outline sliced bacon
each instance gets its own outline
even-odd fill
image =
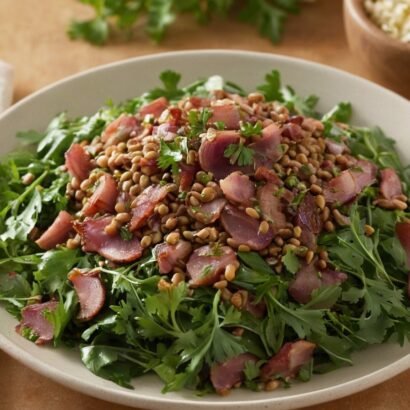
[[[239,171],[235,171],[219,182],[221,188],[226,198],[231,202],[247,206],[251,204],[251,199],[255,197],[255,187],[253,183],[248,176]]]
[[[358,160],[355,166],[350,170],[355,181],[356,185],[357,195],[366,187],[371,185],[376,182],[377,166],[370,161],[364,160]]]
[[[343,143],[339,143],[333,140],[329,139],[325,139],[325,141],[326,147],[328,152],[334,155],[341,155],[347,151],[348,150],[347,146]]]
[[[222,122],[225,124],[225,128],[229,130],[235,130],[239,129],[240,125],[241,116],[240,115],[239,106],[232,104],[226,104],[224,105],[217,105],[212,107],[212,115],[208,121],[208,125],[211,126],[217,122]]]
[[[322,287],[336,285],[343,283],[349,277],[344,273],[328,269],[320,271],[316,268],[313,261],[310,265],[304,264],[296,274],[295,278],[291,283],[288,289],[289,294],[298,302],[302,304],[308,303],[311,299],[311,295],[313,291]]]
[[[260,166],[256,169],[255,174],[255,179],[260,180],[264,180],[267,182],[269,182],[279,186],[283,185],[283,182],[276,173],[275,171],[264,166]]]
[[[381,179],[380,187],[380,191],[383,197],[387,199],[393,199],[403,194],[401,181],[395,170],[392,168],[387,168],[380,171]]]
[[[217,393],[224,394],[231,389],[236,384],[243,381],[246,363],[250,362],[254,363],[258,361],[257,357],[249,353],[244,353],[227,360],[222,363],[216,363],[211,367],[210,376],[211,382]]]
[[[116,182],[113,177],[109,174],[105,174],[100,177],[97,187],[91,197],[89,198],[82,211],[85,216],[92,216],[98,213],[113,213],[118,195],[118,191]]]
[[[372,162],[364,160],[359,160],[351,169],[343,171],[341,174],[330,180],[325,187],[323,192],[326,200],[329,203],[337,202],[343,204],[353,200],[357,195],[361,193],[364,188],[373,184],[376,180],[377,167]]]
[[[147,115],[152,115],[156,118],[159,118],[165,109],[167,109],[169,104],[168,100],[164,97],[161,97],[144,106],[140,108],[139,113],[139,114],[142,118],[146,116]]]
[[[347,170],[330,180],[324,188],[323,193],[327,203],[333,203],[337,202],[343,204],[349,202],[355,198],[357,194],[357,189],[356,184],[351,172]]]
[[[134,116],[122,114],[121,116],[108,125],[101,135],[101,140],[105,145],[105,147],[118,144],[119,142],[124,141],[129,138],[135,136],[139,133],[141,129],[140,125],[138,121]]]
[[[306,364],[311,360],[316,344],[303,340],[297,340],[299,341],[285,343],[276,355],[271,358],[261,369],[261,378],[265,381],[274,378],[281,377],[285,378],[289,377],[293,378],[297,375],[301,367]]]
[[[190,216],[200,222],[207,225],[212,223],[216,221],[220,218],[222,212],[227,202],[224,198],[217,198],[207,203],[204,203],[197,207],[188,206],[187,210]]]
[[[300,239],[302,243],[310,249],[316,249],[317,235],[322,231],[323,222],[320,216],[318,207],[316,206],[314,197],[311,193],[307,193],[298,208],[295,219],[295,225],[299,226],[302,230],[302,233]]]
[[[292,122],[291,122],[284,125],[281,131],[282,135],[294,141],[301,141],[304,137],[304,133],[302,127],[296,123]]]
[[[33,304],[24,307],[21,312],[22,318],[19,325],[15,328],[17,332],[23,335],[24,329],[30,329],[37,337],[35,344],[45,344],[51,341],[54,335],[54,328],[51,322],[46,318],[44,314],[46,311],[53,312],[58,306],[59,302],[55,301],[50,301],[48,302]]]
[[[212,246],[206,245],[195,250],[191,255],[186,265],[187,272],[191,279],[191,286],[208,286],[218,281],[221,274],[223,274],[227,265],[232,264],[239,265],[235,252],[228,246],[217,247],[213,248]]]
[[[268,232],[264,234],[259,232],[259,227],[260,221],[247,215],[246,213],[236,208],[231,205],[227,205],[221,215],[221,221],[224,228],[229,234],[237,245],[244,244],[255,250],[261,250],[270,245],[274,235],[271,227]]]
[[[177,125],[168,122],[161,124],[158,126],[154,126],[153,128],[152,135],[155,136],[159,135],[158,136],[165,141],[173,141],[177,135],[177,132],[179,128]]]
[[[258,189],[257,194],[258,203],[260,207],[263,218],[271,223],[274,230],[275,231],[286,227],[286,216],[284,213],[284,208],[282,203],[281,198],[276,195],[278,191],[278,186],[273,183],[268,183]]]
[[[105,289],[101,280],[99,271],[95,269],[94,270],[82,269],[82,270],[75,268],[68,275],[68,279],[72,282],[80,303],[80,310],[77,316],[77,319],[83,321],[88,321],[97,315],[103,307],[105,300]]]
[[[76,177],[80,182],[86,179],[89,175],[92,166],[90,161],[90,157],[82,145],[78,144],[72,144],[65,154],[65,164],[71,176]]]
[[[208,98],[203,98],[195,96],[191,96],[193,97],[189,97],[188,101],[191,103],[194,108],[209,107],[210,105],[211,100]]]
[[[176,245],[170,245],[166,243],[159,244],[155,248],[155,255],[159,266],[159,270],[161,274],[167,274],[172,271],[179,261],[186,261],[192,250],[192,246],[190,242],[180,240]]]
[[[228,157],[227,159],[223,154],[229,145],[238,143],[240,139],[240,134],[236,131],[216,131],[216,136],[211,139],[205,137],[202,141],[199,151],[199,161],[202,169],[208,172],[212,172],[216,180],[222,179],[234,171],[241,171],[246,174],[253,173],[253,166],[242,167],[235,164],[231,164]]]
[[[249,148],[253,149],[255,153],[255,162],[257,167],[264,166],[270,168],[272,165],[272,163],[278,161],[282,154],[280,146],[281,140],[281,131],[277,124],[273,123],[263,129],[261,137],[254,137],[254,142],[249,145]]]
[[[72,226],[73,219],[71,215],[66,211],[60,211],[58,215],[52,224],[41,236],[35,243],[42,249],[47,250],[51,249],[55,247],[59,244],[64,243],[68,238],[70,233],[73,229],[73,224]]]
[[[137,237],[134,236],[131,240],[122,239],[120,232],[114,235],[110,235],[105,232],[105,228],[110,224],[113,218],[111,215],[96,219],[86,219],[83,223],[78,222],[74,224],[75,228],[82,238],[84,252],[96,252],[112,262],[125,263],[131,262],[138,259],[142,254],[142,248]]]
[[[132,218],[130,222],[130,230],[134,231],[138,229],[145,224],[146,220],[154,213],[155,206],[160,202],[167,196],[168,192],[168,186],[158,186],[160,185],[153,186],[151,185],[144,189],[144,190],[137,198],[136,205],[132,209]]]
[[[188,191],[191,187],[194,181],[196,174],[200,169],[199,164],[192,165],[188,165],[185,163],[180,163],[180,177],[179,182],[180,190],[183,191]]]

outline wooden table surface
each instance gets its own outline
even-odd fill
[[[300,15],[290,19],[283,41],[280,45],[273,45],[267,40],[259,37],[254,29],[236,22],[216,21],[205,27],[199,27],[189,18],[179,19],[179,24],[173,27],[162,44],[155,45],[139,32],[133,41],[125,43],[117,41],[104,47],[94,47],[82,42],[72,42],[65,36],[65,28],[72,17],[87,17],[90,10],[73,0],[0,0],[0,58],[12,64],[15,69],[15,100],[20,99],[42,87],[67,76],[98,65],[136,56],[175,50],[213,48],[242,49],[290,55],[334,66],[377,82],[387,87],[391,86],[354,59],[348,50],[343,29],[341,0],[319,0],[314,4],[305,6]],[[72,391],[36,374],[4,353],[0,351],[0,409],[12,410],[126,410],[126,407],[110,404]],[[388,381],[358,394],[319,406],[310,407],[309,410],[366,410],[370,409],[408,410],[410,401],[410,370]]]

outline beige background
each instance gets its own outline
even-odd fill
[[[296,56],[334,66],[377,82],[387,87],[391,86],[354,59],[349,53],[343,31],[341,0],[318,0],[315,4],[306,6],[300,15],[290,19],[283,41],[280,45],[272,45],[268,40],[260,38],[252,27],[233,22],[223,22],[216,20],[206,27],[198,27],[191,18],[179,19],[177,24],[173,26],[164,42],[157,46],[151,42],[139,31],[133,41],[125,43],[117,40],[104,47],[94,47],[82,42],[71,42],[66,38],[65,29],[68,23],[74,16],[87,17],[90,10],[73,0],[0,0],[0,58],[15,66],[15,100],[20,99],[40,88],[64,77],[98,65],[135,56],[175,50],[213,48],[228,48],[252,50]],[[0,351],[0,410],[126,410],[126,407],[114,405],[76,393],[34,373]],[[358,394],[323,405],[308,408],[312,410],[369,410],[408,410],[410,401],[410,370],[385,383]]]

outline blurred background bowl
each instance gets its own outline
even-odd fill
[[[344,0],[344,16],[345,28],[349,46],[352,52],[357,58],[362,60],[380,79],[388,81],[391,88],[403,95],[410,97],[410,43],[405,43],[391,37],[380,29],[370,18],[367,13],[364,6],[364,0]]]

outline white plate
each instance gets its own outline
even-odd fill
[[[14,136],[18,130],[33,129],[42,130],[54,115],[66,109],[70,115],[81,115],[93,113],[110,98],[117,102],[133,97],[157,85],[159,73],[168,68],[182,73],[184,84],[193,81],[200,77],[219,74],[243,86],[249,91],[262,81],[265,74],[275,68],[280,70],[285,84],[291,84],[302,95],[314,93],[320,96],[319,109],[324,111],[343,99],[350,101],[354,104],[354,123],[366,125],[379,125],[391,136],[396,139],[404,160],[410,163],[410,102],[391,92],[367,81],[328,67],[300,60],[265,54],[222,50],[218,51],[193,51],[162,54],[120,62],[91,70],[59,82],[36,93],[15,105],[0,117],[0,153],[7,153],[15,144]],[[316,376],[308,383],[302,383],[270,393],[256,393],[243,390],[234,391],[229,397],[207,396],[199,399],[187,391],[164,395],[160,393],[161,383],[154,377],[146,377],[135,380],[135,390],[128,390],[93,375],[81,363],[77,353],[38,347],[16,334],[14,327],[16,322],[4,309],[0,309],[0,347],[21,362],[42,374],[71,388],[99,398],[131,406],[159,409],[166,405],[168,409],[217,408],[243,409],[250,408],[254,410],[267,408],[288,409],[327,401],[351,394],[381,382],[409,368],[410,364],[410,345],[403,348],[395,345],[374,346],[354,356],[355,365],[321,376]]]

